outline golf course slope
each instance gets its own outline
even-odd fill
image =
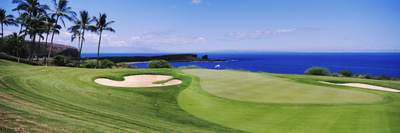
[[[177,103],[176,97],[181,91],[189,86],[191,78],[180,74],[175,69],[149,69],[145,70],[135,69],[84,69],[61,67],[32,66],[0,59],[0,132],[14,132],[18,131],[31,132],[239,132],[237,130],[222,126],[197,118],[181,109]],[[177,79],[182,80],[183,84],[160,87],[138,87],[134,88],[124,87],[114,87],[101,85],[93,81],[98,78],[106,78],[121,81],[128,75],[144,75],[170,75]]]
[[[388,92],[326,84],[317,81],[323,81],[335,83],[362,83],[391,88],[400,90],[400,83],[396,81],[384,81],[334,77],[278,74],[245,72],[229,70],[187,69],[90,69],[58,67],[33,66],[0,59],[0,132],[219,132],[289,132],[324,133],[349,132],[353,133],[362,132],[400,132],[400,93]],[[164,82],[175,79],[183,82],[179,84],[166,86],[144,87],[117,87],[102,85],[95,82],[96,79],[104,78],[116,81],[125,81],[124,77],[132,75],[165,75],[173,76]]]
[[[400,132],[400,102],[398,93],[366,90],[348,87],[335,88],[331,86],[318,82],[318,80],[344,80],[339,78],[316,76],[292,75],[264,74],[226,70],[218,70],[195,69],[193,70],[183,70],[183,72],[193,75],[193,80],[189,88],[180,93],[178,98],[179,104],[184,110],[195,116],[214,123],[240,130],[251,132],[302,132],[313,133],[330,132],[334,133],[341,132],[361,133],[368,132]],[[391,82],[384,83],[398,89],[399,89],[399,82]],[[363,81],[358,79],[349,79],[357,81]]]

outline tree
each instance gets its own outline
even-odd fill
[[[311,67],[313,68],[308,68],[305,72],[306,75],[316,75],[329,76],[330,74],[329,69],[322,67]]]
[[[353,74],[353,72],[348,70],[343,70],[338,72],[343,75],[345,77],[351,77]]]
[[[20,29],[19,34],[22,34],[22,30],[24,26],[25,27],[26,26],[26,22],[29,16],[29,14],[25,12],[21,13],[19,13],[19,17],[17,19],[16,17],[16,22],[20,24]]]
[[[45,11],[49,9],[50,8],[46,5],[41,5],[38,0],[13,0],[12,4],[13,3],[15,3],[19,5],[11,11],[18,11],[22,10],[26,12],[31,16],[35,15],[34,11],[35,12],[47,12]]]
[[[48,49],[48,38],[49,34],[54,32],[55,34],[59,34],[60,32],[58,31],[62,28],[61,27],[60,25],[55,25],[55,22],[56,20],[50,16],[46,16],[45,27],[46,38],[45,42],[45,46],[46,50]],[[46,58],[46,57],[49,55],[45,56],[45,60]],[[47,50],[46,52],[47,54]]]
[[[39,35],[39,38],[43,38],[44,37],[40,34],[38,33],[42,33],[45,30],[43,24],[44,26],[45,19],[46,18],[42,16],[44,15],[39,12],[34,12],[35,16],[32,16],[27,19],[26,28],[26,29],[22,31],[24,34],[25,35],[30,35],[30,37],[32,40],[30,51],[30,54],[29,59],[32,60],[34,55],[33,54],[34,47],[35,45],[36,35]],[[37,54],[39,54],[38,52]]]
[[[96,29],[96,27],[92,25],[89,24],[95,20],[93,19],[91,19],[87,11],[84,10],[80,12],[80,19],[78,18],[76,18],[75,22],[76,24],[67,29],[71,30],[69,31],[78,32],[82,32],[81,35],[81,40],[80,48],[78,48],[79,52],[78,59],[78,68],[80,65],[80,59],[83,46],[83,42],[85,41],[84,35],[86,30],[87,31],[95,31]]]
[[[6,11],[4,9],[0,8],[0,16],[1,28],[2,32],[1,33],[1,37],[0,48],[2,47],[3,43],[4,36],[4,32],[3,28],[5,24],[7,26],[9,25],[13,25],[18,26],[18,25],[14,19],[14,16],[12,15],[6,15]]]
[[[53,2],[55,6],[56,12],[52,14],[52,18],[54,18],[54,16],[56,16],[56,20],[55,24],[56,26],[60,17],[62,21],[65,28],[65,24],[63,18],[66,18],[71,21],[72,19],[71,15],[72,16],[76,16],[76,13],[73,11],[71,11],[71,7],[67,7],[68,0],[59,0],[59,2],[58,2],[55,0],[53,0]],[[46,63],[46,67],[48,64],[48,63],[51,53],[53,42],[55,32],[54,31],[52,35],[51,42],[48,57]]]
[[[81,29],[82,31],[81,27],[81,23],[83,23],[77,18],[75,18],[73,22],[76,24],[72,26],[67,29],[71,32],[69,33],[72,33],[71,38],[71,42],[73,42],[77,37],[78,39],[78,51],[80,51],[81,47],[80,48],[81,38],[81,33],[82,35]],[[80,54],[79,57],[77,59],[78,64],[77,67],[79,67],[80,58]]]
[[[107,26],[115,22],[113,21],[107,22],[106,19],[107,18],[106,14],[103,14],[99,13],[99,18],[94,18],[96,22],[96,30],[99,34],[98,52],[97,55],[97,66],[99,66],[99,56],[100,48],[101,38],[103,30],[108,31],[114,32],[116,31],[112,28]]]
[[[148,65],[149,68],[172,68],[174,67],[167,62],[169,61],[163,60],[151,60]]]
[[[18,35],[16,32],[13,32],[13,34],[9,35],[9,39],[6,40],[6,41],[10,46],[11,44],[12,50],[11,48],[10,52],[16,52],[16,56],[18,57],[18,63],[20,62],[20,58],[22,51],[24,47],[25,42],[24,38],[26,37]]]
[[[17,3],[18,5],[17,7],[12,10],[13,11],[20,11],[20,10],[24,11],[29,14],[28,17],[27,22],[24,24],[26,28],[23,32],[30,35],[30,38],[33,38],[31,46],[30,54],[29,58],[32,59],[33,59],[33,49],[35,44],[36,34],[40,33],[42,32],[43,28],[42,29],[44,18],[43,20],[43,15],[46,14],[46,10],[47,10],[50,8],[46,5],[41,5],[38,0],[13,0],[13,3]],[[43,37],[39,34],[39,37],[41,38]]]

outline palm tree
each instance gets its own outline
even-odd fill
[[[49,9],[50,8],[46,5],[41,5],[38,0],[13,0],[12,3],[17,3],[18,5],[17,7],[12,10],[13,11],[21,10],[26,11],[29,15],[30,16],[36,15],[33,13],[36,12],[47,12],[45,11]]]
[[[113,21],[107,22],[106,19],[107,18],[106,14],[103,14],[99,13],[99,18],[94,18],[96,22],[96,27],[97,33],[98,31],[100,35],[99,38],[98,48],[97,59],[97,66],[99,66],[99,55],[101,39],[102,34],[103,30],[108,31],[114,32],[116,31],[112,28],[107,26],[115,22]]]
[[[45,40],[44,39],[43,33],[45,32],[45,25],[42,25],[41,30],[39,30],[37,34],[39,37],[38,46],[37,44],[38,49],[37,47],[37,53],[36,51],[37,55],[37,61],[39,61],[39,58],[41,55],[40,56],[41,52],[41,40]]]
[[[60,32],[58,31],[62,28],[61,27],[60,25],[55,25],[55,21],[56,21],[55,19],[49,16],[46,16],[45,27],[46,38],[45,41],[45,49],[47,50],[48,48],[48,38],[49,34],[54,32],[55,34],[59,34]],[[48,56],[45,56],[45,60],[46,58]],[[45,52],[47,53],[47,51]]]
[[[60,17],[62,21],[65,28],[65,24],[63,18],[66,18],[71,21],[72,19],[71,15],[72,16],[76,16],[76,13],[70,9],[72,8],[67,6],[68,1],[66,0],[59,0],[59,2],[58,2],[55,0],[53,0],[53,2],[55,6],[56,10],[55,13],[52,14],[52,17],[57,16],[55,24],[56,26]],[[46,67],[48,64],[48,63],[51,53],[53,42],[55,32],[54,31],[52,35],[51,42],[48,57],[46,63]]]
[[[34,47],[35,43],[36,37],[37,34],[42,32],[44,31],[44,27],[43,27],[45,19],[42,14],[38,12],[34,12],[35,16],[33,18],[32,16],[27,19],[26,28],[26,29],[21,32],[24,32],[26,36],[26,34],[29,34],[31,39],[32,39],[32,45],[31,43],[30,54],[29,59],[32,60],[34,55],[33,54]],[[43,37],[40,33],[39,36],[40,38],[44,38]],[[38,52],[37,54],[39,54]]]
[[[71,36],[71,42],[75,41],[73,40],[77,38],[78,38],[78,51],[80,51],[81,47],[80,48],[81,36],[81,22],[77,17],[76,20],[74,20],[75,25],[72,26],[67,29],[71,32],[69,33],[74,33]],[[77,59],[78,63],[80,61],[80,57],[79,59],[80,55]],[[76,66],[79,67],[79,65]]]
[[[14,21],[14,16],[12,15],[6,15],[6,11],[4,9],[0,8],[0,14],[1,30],[2,30],[1,34],[1,38],[0,47],[0,49],[3,43],[4,36],[4,32],[3,27],[5,24],[6,26],[11,25],[13,25],[18,26],[15,20]]]
[[[29,16],[29,14],[25,12],[21,13],[19,13],[19,17],[17,19],[16,17],[16,22],[20,24],[20,29],[19,34],[23,33],[22,32],[23,27],[25,26],[26,28],[26,22]]]
[[[18,5],[17,7],[12,10],[13,11],[22,10],[29,14],[28,16],[27,23],[24,24],[26,28],[23,32],[25,32],[25,34],[30,34],[30,38],[33,38],[31,46],[30,54],[29,59],[33,59],[33,51],[35,43],[36,35],[36,34],[40,33],[43,29],[42,27],[43,23],[43,14],[46,14],[46,10],[47,10],[50,8],[46,5],[41,5],[38,0],[13,0],[13,3],[17,3]],[[40,34],[39,37],[41,37]]]
[[[92,25],[89,24],[95,20],[93,19],[91,19],[87,11],[84,10],[80,12],[80,19],[77,18],[75,21],[76,24],[70,27],[69,29],[72,31],[81,31],[82,33],[81,32],[80,48],[78,48],[79,52],[78,59],[78,68],[80,64],[80,62],[81,54],[83,46],[83,42],[85,41],[84,35],[86,30],[87,31],[95,31],[96,29],[96,27]]]
[[[18,57],[18,62],[19,64],[20,60],[21,53],[23,49],[23,47],[25,43],[24,40],[25,42],[24,36],[20,36],[15,32],[12,33],[14,34],[8,35],[11,37],[7,40],[6,40],[8,44],[10,44],[14,46],[13,49],[15,49],[16,53],[16,54]]]

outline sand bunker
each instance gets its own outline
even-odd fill
[[[182,81],[177,79],[174,79],[165,83],[159,84],[153,84],[153,82],[167,80],[171,78],[172,78],[172,76],[162,75],[134,75],[130,76],[126,76],[124,78],[126,79],[123,81],[117,81],[104,78],[99,78],[95,80],[95,82],[103,85],[121,87],[147,87],[166,86],[180,84],[182,83]]]
[[[365,84],[359,83],[332,83],[323,81],[319,81],[319,82],[328,84],[339,85],[347,86],[356,87],[368,89],[379,90],[383,91],[396,92],[400,92],[400,90],[399,90],[388,88],[377,86]]]

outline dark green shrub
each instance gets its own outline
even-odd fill
[[[63,59],[65,60],[65,64],[72,63],[74,63],[75,65],[76,61],[71,57],[67,56]]]
[[[86,68],[95,68],[97,64],[97,61],[88,61],[87,63],[83,64],[83,67]]]
[[[343,70],[338,72],[341,74],[345,77],[349,77],[353,76],[353,72],[348,70]]]
[[[124,64],[119,64],[115,67],[120,68],[131,68],[131,65],[130,65],[123,63]]]
[[[171,65],[165,60],[151,60],[148,65],[149,68],[173,68],[172,65]]]
[[[63,55],[56,55],[53,59],[53,64],[57,66],[65,66],[66,63],[65,60],[66,57]]]
[[[375,76],[374,75],[370,74],[365,74],[364,73],[363,78],[367,79],[371,79]]]
[[[46,64],[46,59],[40,59],[38,62],[39,64],[44,65]]]
[[[331,75],[334,77],[343,77],[343,75],[342,74],[334,73]]]
[[[69,67],[75,67],[75,63],[67,63],[66,66]]]
[[[320,75],[327,76],[331,75],[329,71],[329,69],[322,67],[311,67],[313,68],[308,68],[304,73],[307,75]]]
[[[391,78],[385,75],[380,75],[375,77],[374,78],[374,79],[379,80],[388,80]]]
[[[101,60],[100,63],[100,68],[112,68],[115,64],[115,63],[109,60],[105,59],[106,60]]]
[[[14,57],[16,56],[1,54],[0,52],[0,59],[4,59],[12,61],[18,62],[18,57]],[[33,65],[40,65],[39,63],[29,60],[21,58],[20,57],[20,62],[23,63]]]

